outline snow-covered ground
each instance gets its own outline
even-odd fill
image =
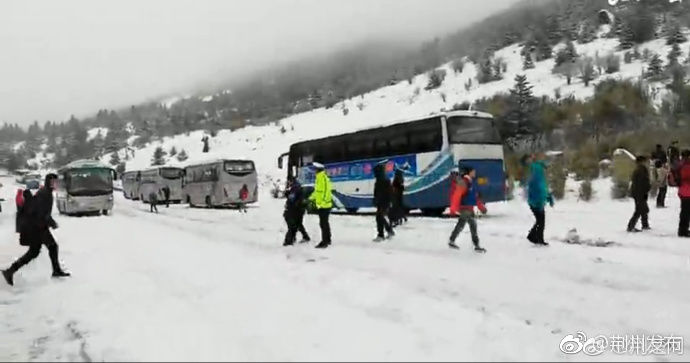
[[[472,253],[467,230],[460,236],[461,251],[450,251],[445,244],[455,221],[448,219],[411,218],[392,241],[374,245],[375,225],[373,216],[331,216],[335,244],[328,250],[315,250],[312,244],[283,248],[282,201],[269,198],[265,189],[260,203],[243,215],[234,210],[206,210],[174,205],[157,215],[148,214],[147,206],[118,197],[112,217],[77,218],[56,217],[61,228],[55,231],[64,264],[75,276],[65,281],[52,280],[46,251],[17,275],[15,288],[0,284],[0,360],[102,361],[216,360],[585,360],[587,355],[566,356],[558,348],[563,337],[581,331],[592,337],[596,335],[657,334],[690,337],[690,241],[676,238],[678,202],[670,190],[669,209],[651,211],[652,232],[630,235],[624,232],[633,202],[611,201],[608,196],[609,181],[596,181],[597,199],[590,203],[578,202],[572,194],[547,212],[547,234],[552,245],[547,248],[532,247],[524,238],[533,218],[522,200],[489,205],[490,213],[479,221],[480,238],[489,252],[482,256]],[[0,216],[0,265],[6,265],[23,252],[14,236],[12,208],[6,205]],[[558,242],[572,228],[577,228],[582,238],[617,242],[610,247],[600,248]],[[683,356],[621,356],[608,353],[596,360],[683,360]],[[305,224],[314,239],[318,239],[318,221],[309,215]],[[12,180],[3,179],[2,197],[12,197]]]

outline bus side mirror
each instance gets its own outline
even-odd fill
[[[285,153],[281,155],[280,155],[278,159],[278,167],[279,169],[283,169],[283,161],[284,157],[288,156],[289,154],[290,153]]]

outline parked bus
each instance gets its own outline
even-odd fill
[[[140,172],[139,190],[138,191],[140,199],[145,203],[150,202],[149,195],[152,191],[158,194],[158,200],[163,201],[164,197],[161,190],[166,184],[170,189],[170,201],[174,203],[180,203],[183,198],[183,194],[182,185],[184,170],[180,168],[172,167],[158,167]]]
[[[450,183],[449,179],[451,171],[456,170],[459,161],[474,168],[477,173],[478,192],[484,202],[504,201],[506,187],[502,141],[491,115],[473,111],[454,111],[357,132],[297,143],[291,146],[289,152],[279,157],[279,167],[283,168],[283,159],[287,156],[287,175],[296,177],[306,189],[313,188],[314,170],[310,166],[312,162],[319,162],[325,165],[333,184],[335,205],[353,214],[360,208],[373,207],[374,167],[385,160],[387,176],[392,178],[396,169],[403,170],[405,178],[404,206],[409,209],[419,209],[426,215],[440,215],[449,205]]]
[[[140,171],[129,171],[122,174],[122,184],[123,194],[126,199],[139,200],[139,185],[141,174],[140,176]]]
[[[94,160],[78,160],[67,165],[58,170],[58,185],[56,202],[58,210],[61,214],[101,213],[106,215],[113,209],[113,180],[115,176],[115,171],[109,166]]]
[[[219,160],[188,166],[184,171],[183,192],[187,203],[191,206],[204,206],[208,207],[225,206],[236,206],[241,203],[240,192],[245,185],[249,192],[249,197],[246,203],[253,203],[258,201],[258,181],[254,162],[249,160]]]

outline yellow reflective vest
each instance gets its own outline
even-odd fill
[[[330,209],[333,207],[332,194],[332,184],[326,172],[324,171],[320,171],[316,174],[314,190],[308,199],[315,204],[317,209]]]

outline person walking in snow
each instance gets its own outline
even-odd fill
[[[158,212],[158,207],[157,209],[158,199],[158,193],[152,191],[152,192],[149,193],[149,197],[150,211],[152,214],[155,210],[156,215]]]
[[[637,166],[631,177],[631,195],[635,202],[635,210],[628,224],[627,229],[628,232],[641,232],[636,227],[638,221],[641,217],[642,223],[642,230],[649,230],[650,228],[648,218],[649,208],[647,204],[648,194],[650,192],[651,186],[649,174],[647,167],[647,158],[644,156],[638,156],[636,159]]]
[[[169,208],[170,202],[170,197],[171,191],[169,186],[168,185],[164,185],[162,189],[161,189],[163,194],[166,207],[167,208]]]
[[[554,204],[553,196],[549,190],[546,174],[546,158],[544,153],[538,153],[535,155],[524,159],[525,165],[529,167],[529,178],[527,182],[527,194],[529,206],[535,218],[535,223],[529,232],[527,238],[530,242],[536,245],[549,246],[545,240],[544,236],[546,215],[545,217],[545,207],[547,202],[552,208]]]
[[[309,198],[309,202],[312,210],[315,210],[319,217],[322,241],[315,247],[321,249],[328,248],[331,244],[331,230],[329,220],[330,212],[333,207],[332,192],[332,184],[325,170],[325,165],[315,162],[312,165],[316,172],[314,189]]]
[[[49,252],[53,272],[52,277],[57,278],[70,276],[71,274],[63,270],[59,263],[59,248],[49,229],[57,229],[58,225],[51,216],[53,204],[53,193],[58,177],[56,174],[48,174],[45,179],[44,187],[39,190],[29,203],[25,202],[24,218],[22,225],[22,237],[20,237],[29,247],[26,253],[22,256],[7,269],[1,272],[6,282],[10,285],[14,284],[14,274],[19,270],[38,256],[43,245],[45,245]]]
[[[406,223],[407,219],[403,199],[405,187],[404,186],[404,177],[403,170],[399,169],[396,169],[394,177],[392,184],[392,203],[390,216],[390,220],[392,227],[395,227],[402,224],[404,220]]]
[[[239,193],[240,202],[238,208],[240,212],[247,213],[247,209],[246,205],[248,201],[249,197],[249,190],[246,184],[244,184]]]
[[[683,158],[679,173],[679,189],[678,194],[681,201],[681,209],[679,219],[678,237],[683,237],[690,238],[690,150],[685,149],[682,154]]]
[[[467,223],[470,228],[471,236],[475,252],[484,253],[487,251],[480,246],[474,209],[476,207],[485,215],[487,210],[479,197],[475,184],[476,172],[473,168],[468,166],[463,168],[462,176],[457,179],[450,202],[450,209],[451,215],[458,215],[458,220],[451,234],[449,242],[449,247],[453,249],[459,249],[455,242],[459,234],[464,228]]]
[[[387,218],[391,206],[392,196],[392,189],[391,184],[386,175],[386,165],[387,161],[383,161],[374,168],[375,177],[376,179],[374,189],[374,197],[373,201],[376,208],[376,216],[377,236],[374,240],[374,242],[380,242],[388,238],[388,239],[392,238],[395,234]],[[384,229],[386,232],[388,236],[384,237]]]
[[[656,203],[657,208],[665,208],[665,200],[667,192],[668,186],[669,171],[668,164],[658,159],[655,163],[655,182],[658,187],[658,192],[657,196]]]
[[[289,177],[288,181],[285,210],[283,215],[288,228],[284,241],[284,246],[290,246],[294,244],[296,239],[296,235],[298,231],[302,234],[302,243],[310,242],[310,238],[303,224],[303,220],[305,212],[305,199],[301,184],[293,177]]]
[[[678,141],[673,140],[671,144],[668,149],[668,159],[671,177],[670,178],[672,186],[678,186],[680,177],[679,173],[681,161],[680,158],[680,151],[678,147]]]

